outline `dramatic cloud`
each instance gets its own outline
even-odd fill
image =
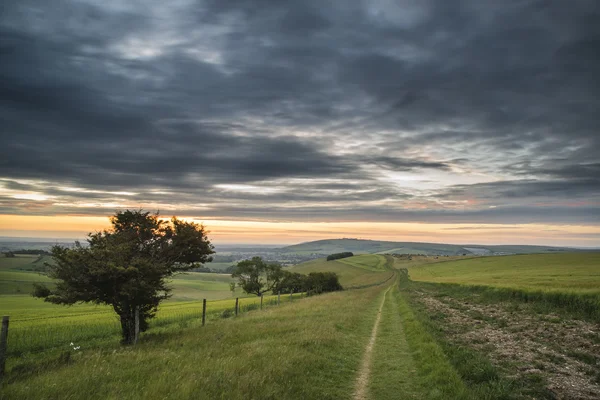
[[[201,218],[295,221],[350,221],[599,224],[600,216],[600,13],[596,0],[424,1],[193,1],[7,1],[0,16],[0,123],[0,214],[105,214],[121,207],[146,207]]]

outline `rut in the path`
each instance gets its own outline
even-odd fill
[[[364,354],[361,366],[356,381],[354,396],[354,400],[367,400],[367,388],[370,374],[372,354],[377,335],[377,332],[380,321],[383,308],[387,294],[391,288],[390,286],[384,294],[372,331],[371,335]]]

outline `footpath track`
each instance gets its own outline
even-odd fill
[[[391,285],[385,289],[374,325],[364,353],[361,365],[356,379],[353,399],[357,400],[382,399],[418,399],[426,397],[418,384],[417,371],[402,326],[397,300],[397,296],[400,296],[397,280],[395,278]]]
[[[364,353],[361,365],[356,381],[354,399],[357,400],[367,400],[367,387],[368,385],[371,367],[373,350],[377,336],[378,327],[380,323],[382,310],[384,306],[387,294],[392,286],[391,286],[386,289],[378,311],[378,314],[373,327],[370,338]]]

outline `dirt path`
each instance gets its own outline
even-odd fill
[[[354,396],[354,400],[367,400],[367,390],[371,368],[371,362],[373,350],[375,343],[383,309],[387,295],[390,290],[393,286],[390,286],[385,292],[378,311],[377,317],[374,324],[370,338],[365,351],[360,369],[356,380]]]

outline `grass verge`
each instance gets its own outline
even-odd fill
[[[537,307],[538,311],[559,311],[581,319],[592,320],[590,321],[600,322],[600,295],[598,294],[571,292],[564,292],[537,290],[518,289],[514,288],[477,285],[469,285],[449,283],[441,283],[413,282],[413,285],[417,284],[423,287],[434,288],[440,297],[447,295],[458,298],[471,298],[477,296],[481,302],[488,302],[493,303],[503,301],[509,301],[526,303],[530,303]]]
[[[485,347],[480,346],[478,342],[456,342],[452,340],[452,335],[461,333],[460,328],[472,329],[484,328],[483,322],[479,322],[485,315],[475,316],[474,320],[466,322],[469,326],[456,325],[456,316],[439,311],[434,313],[423,305],[423,296],[432,296],[439,299],[448,296],[465,300],[465,295],[473,292],[464,292],[470,288],[457,285],[435,284],[416,282],[409,282],[405,287],[402,296],[414,311],[416,317],[425,331],[434,338],[468,389],[472,399],[518,399],[525,398],[548,399],[554,398],[553,394],[547,389],[547,383],[541,374],[527,374],[527,379],[517,378],[514,369],[515,365],[496,366],[486,354]],[[488,298],[490,302],[498,297]],[[500,321],[487,321],[500,323]],[[482,325],[472,325],[481,323]]]
[[[330,399],[351,398],[355,377],[378,307],[382,286],[368,289],[338,292],[308,298],[287,305],[249,313],[234,319],[220,320],[203,328],[184,328],[176,333],[164,332],[148,333],[137,347],[89,350],[77,352],[61,364],[13,381],[3,387],[3,396],[7,399],[63,399],[67,398],[108,399],[126,398],[131,399]]]
[[[420,386],[426,390],[427,399],[470,399],[469,393],[460,376],[450,363],[443,350],[413,311],[408,302],[400,291],[394,291],[393,295],[396,301],[401,322],[418,372]]]

